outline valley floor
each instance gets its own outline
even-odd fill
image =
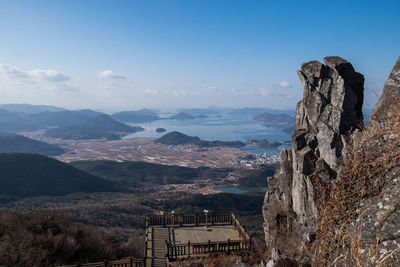
[[[139,137],[112,141],[102,140],[65,140],[45,137],[41,131],[29,132],[21,133],[27,137],[58,145],[68,151],[67,152],[54,158],[65,162],[69,162],[83,160],[101,160],[124,161],[141,161],[161,164],[182,166],[195,167],[205,166],[214,168],[229,167],[233,166],[239,157],[244,157],[247,153],[237,150],[230,150],[222,147],[202,148],[192,145],[187,145],[171,146],[154,143],[155,138],[141,138]]]

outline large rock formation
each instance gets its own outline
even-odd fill
[[[346,191],[347,197],[358,197],[358,205],[352,205],[354,215],[347,220],[348,227],[343,231],[346,236],[351,238],[352,244],[357,244],[358,255],[352,255],[341,248],[336,254],[349,255],[361,262],[365,266],[400,266],[400,148],[400,57],[399,57],[384,86],[383,92],[372,113],[370,126],[362,134],[358,134],[352,149],[352,155],[341,178],[341,184],[352,184],[352,190],[366,191],[362,194],[350,194]],[[352,178],[358,181],[349,183]]]
[[[297,103],[294,130],[292,136],[292,148],[281,152],[281,163],[274,177],[269,180],[269,189],[266,195],[263,208],[265,236],[269,254],[277,254],[286,255],[303,264],[311,263],[312,259],[311,247],[316,237],[319,208],[322,202],[328,197],[331,183],[338,175],[343,167],[344,149],[348,142],[351,132],[361,127],[363,118],[362,112],[364,76],[356,72],[350,63],[339,57],[326,57],[323,64],[317,61],[313,61],[303,64],[297,73],[304,87],[303,100]]]
[[[371,115],[371,122],[372,124],[385,121],[394,117],[392,116],[399,116],[393,112],[393,105],[400,105],[400,58],[399,56],[396,62],[389,77],[385,83],[382,94],[379,100],[375,106],[373,111]]]

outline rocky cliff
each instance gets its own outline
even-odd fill
[[[375,107],[371,115],[371,123],[378,123],[386,121],[394,118],[400,114],[393,113],[393,105],[400,105],[400,56],[396,62],[389,77],[385,83],[384,88],[382,94]]]
[[[364,76],[354,70],[350,63],[340,57],[326,57],[323,64],[317,61],[305,62],[297,73],[304,86],[303,100],[297,104],[294,129],[292,136],[292,148],[281,152],[281,163],[274,177],[269,179],[269,189],[265,197],[263,209],[265,237],[268,249],[267,254],[270,258],[269,266],[278,266],[280,260],[291,261],[295,264],[323,266],[330,265],[333,261],[340,262],[344,260],[355,259],[368,261],[366,253],[355,256],[351,241],[359,242],[358,254],[372,248],[361,240],[377,241],[373,237],[382,236],[382,228],[390,229],[389,233],[385,230],[387,240],[395,241],[400,230],[392,224],[384,223],[400,219],[392,214],[399,205],[386,204],[385,199],[393,198],[399,201],[398,190],[393,185],[397,182],[396,175],[397,153],[387,157],[389,151],[397,151],[396,123],[382,123],[383,117],[387,122],[397,116],[400,109],[394,109],[395,105],[388,106],[387,103],[399,103],[400,96],[399,75],[399,59],[385,86],[382,96],[373,113],[373,126],[363,131],[362,112]],[[387,256],[396,249],[394,246],[383,248],[382,253],[375,245],[374,250],[379,252],[374,259]],[[381,213],[375,209],[383,208]],[[384,241],[387,247],[389,241]],[[378,145],[380,149],[373,148]]]

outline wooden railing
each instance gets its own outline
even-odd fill
[[[251,238],[249,236],[239,222],[236,217],[233,213],[231,213],[231,217],[232,225],[236,228],[239,233],[240,237],[244,239],[245,240],[249,240],[249,242]]]
[[[178,258],[182,258],[203,256],[207,254],[219,254],[223,253],[226,254],[235,253],[239,253],[247,251],[250,249],[250,241],[246,240],[232,240],[228,239],[227,241],[223,241],[198,243],[193,243],[189,242],[185,244],[174,244],[167,242],[166,244],[167,258],[170,260],[175,260]]]
[[[196,214],[176,214],[154,215],[149,215],[146,220],[146,228],[159,226],[166,227],[192,226],[217,225],[233,225],[238,232],[241,240],[231,240],[221,241],[197,243],[176,243],[172,241],[167,241],[165,249],[167,261],[173,261],[178,259],[194,257],[199,257],[210,254],[218,254],[241,253],[252,250],[252,241],[233,213],[198,213]]]
[[[85,264],[77,263],[78,264],[59,266],[62,267],[142,267],[146,266],[144,260],[138,259],[131,259],[133,258],[126,260],[112,261],[108,261],[93,263],[87,263]]]
[[[150,215],[147,217],[146,226],[165,226],[163,227],[172,226],[183,226],[203,225],[226,224],[232,224],[232,213],[220,213],[216,214],[212,213],[204,214],[206,213],[198,213],[196,214],[176,214],[154,215]]]

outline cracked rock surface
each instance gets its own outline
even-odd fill
[[[269,188],[266,194],[263,207],[265,238],[269,255],[276,250],[285,253],[297,261],[306,264],[312,262],[312,253],[311,248],[316,236],[318,214],[317,203],[328,195],[331,181],[336,179],[342,168],[342,157],[352,131],[361,127],[363,122],[362,110],[364,86],[364,76],[354,70],[353,66],[347,61],[339,57],[325,57],[323,63],[316,61],[305,62],[298,71],[298,75],[304,87],[303,99],[297,105],[296,109],[294,130],[292,134],[292,148],[281,152],[280,157],[281,163],[274,177],[269,179]]]

